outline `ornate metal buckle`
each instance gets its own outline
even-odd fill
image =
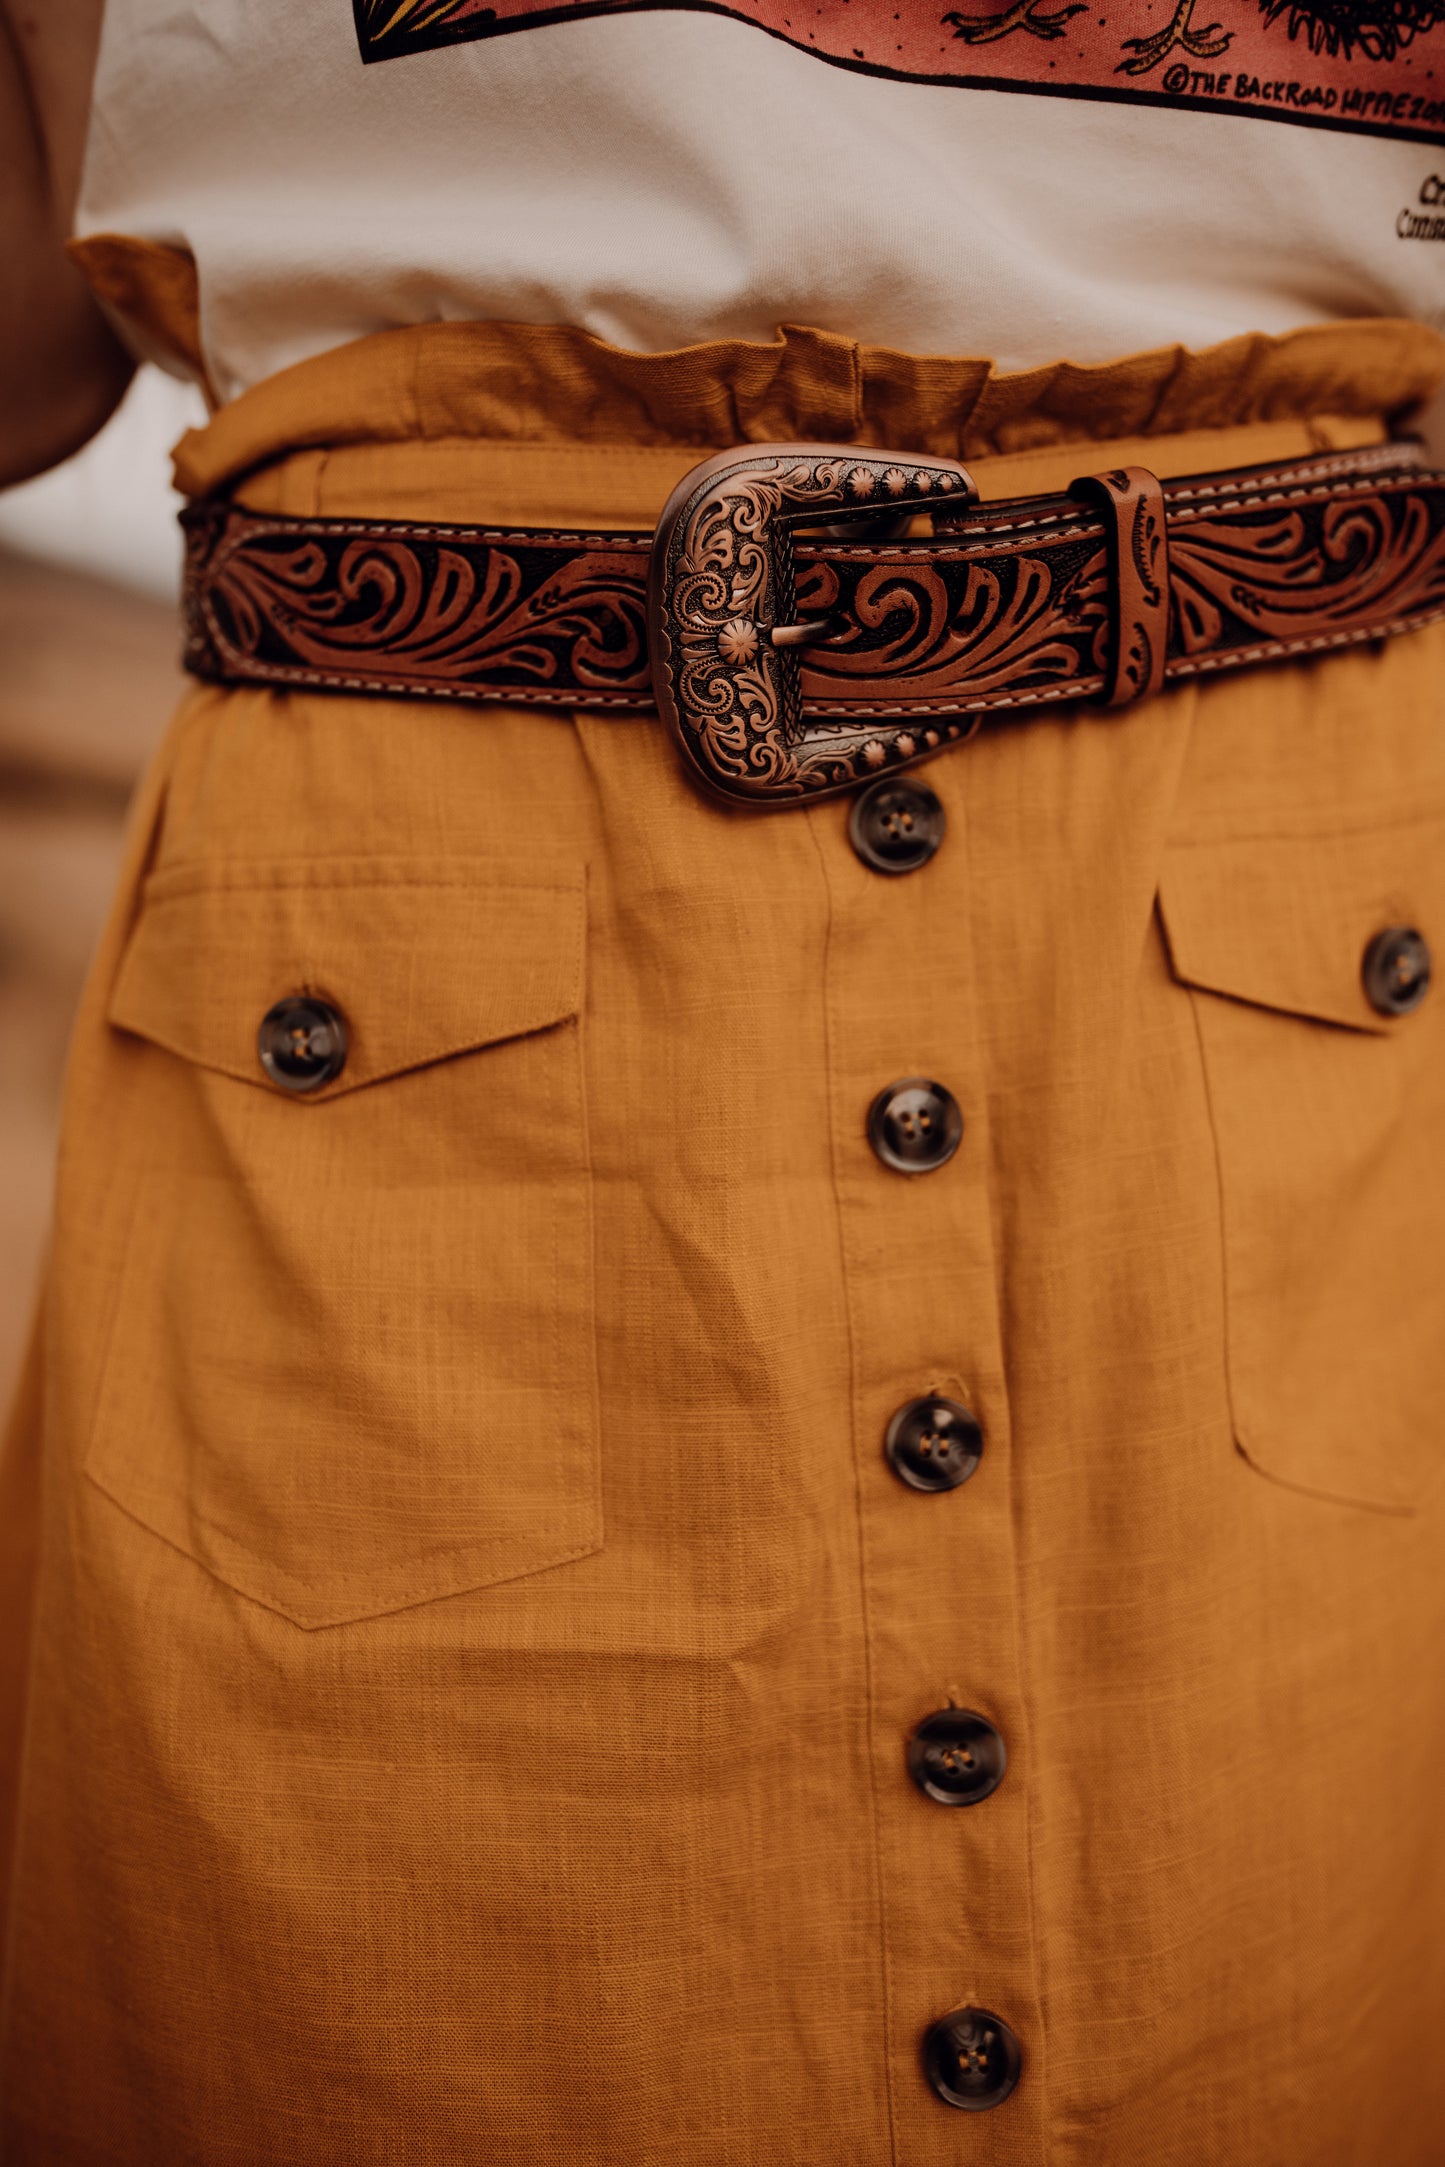
[[[649,638],[656,703],[691,776],[712,793],[761,808],[830,796],[924,755],[916,722],[803,715],[802,651],[828,639],[828,620],[794,622],[794,531],[800,526],[828,526],[948,507],[953,516],[978,497],[968,469],[942,458],[890,455],[825,445],[767,444],[725,452],[696,467],[673,492],[656,530],[649,580]]]

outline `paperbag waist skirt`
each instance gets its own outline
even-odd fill
[[[939,802],[911,871],[880,873],[837,802],[761,816],[703,803],[650,718],[194,687],[137,806],[129,862],[75,1033],[43,1324],[7,1453],[7,1902],[0,2151],[15,2167],[936,2167],[1436,2167],[1445,2156],[1445,1414],[1445,986],[1396,1015],[1371,1004],[1361,960],[1402,928],[1445,957],[1445,631],[1180,687],[1119,716],[1090,707],[990,733],[914,771]],[[775,347],[621,356],[576,335],[470,326],[388,334],[264,384],[181,448],[183,477],[289,513],[646,526],[686,467],[730,441],[791,436],[929,447],[969,457],[988,495],[1057,487],[1104,461],[1188,473],[1374,440],[1438,366],[1427,334],[1370,325],[1016,380],[791,333]],[[300,1000],[339,1024],[346,1060],[321,1090],[294,1091],[257,1054],[264,1018]],[[880,1158],[869,1109],[919,1078],[957,1112],[951,1153],[909,1174]]]

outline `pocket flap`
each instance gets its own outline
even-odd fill
[[[1234,839],[1174,845],[1167,854],[1160,880],[1160,908],[1174,973],[1182,983],[1261,1006],[1374,1033],[1392,1032],[1399,1025],[1372,1008],[1363,988],[1362,966],[1371,939],[1388,926],[1414,926],[1438,949],[1445,890],[1441,821],[1360,833]]]
[[[483,1045],[545,1028],[578,1013],[583,962],[584,876],[581,868],[506,871],[464,860],[444,864],[371,859],[162,870],[151,878],[108,1005],[109,1021],[204,1067],[270,1090],[257,1053],[257,1031],[269,1008],[290,995],[329,1000],[346,1018],[349,1054],[339,1077],[310,1096],[316,1102]]]

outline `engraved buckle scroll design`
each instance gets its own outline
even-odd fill
[[[955,516],[978,498],[967,468],[943,458],[889,455],[821,445],[769,444],[724,452],[694,469],[674,491],[657,526],[649,582],[649,638],[656,703],[692,777],[713,793],[761,807],[831,796],[925,755],[946,738],[963,736],[969,717],[924,730],[916,717],[895,720],[802,714],[801,656],[811,637],[795,622],[793,532],[800,526],[944,509]],[[820,618],[812,643],[826,641],[830,627]]]

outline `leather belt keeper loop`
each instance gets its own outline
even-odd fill
[[[691,776],[710,792],[763,809],[826,797],[973,736],[982,723],[1029,719],[1060,703],[1139,701],[1184,678],[1304,656],[1417,628],[1445,616],[1445,475],[1423,467],[1418,448],[1397,443],[1162,483],[1142,467],[1083,477],[1068,494],[981,504],[968,470],[947,459],[813,445],[748,445],[703,462],[676,489],[653,536],[268,516],[219,496],[186,509],[185,666],[202,677],[290,690],[631,711],[655,704]]]
[[[1113,708],[1156,693],[1164,686],[1170,603],[1166,517],[1162,484],[1151,471],[1138,465],[1076,479],[1069,492],[1100,509],[1105,519],[1111,581],[1111,633],[1105,702]]]

